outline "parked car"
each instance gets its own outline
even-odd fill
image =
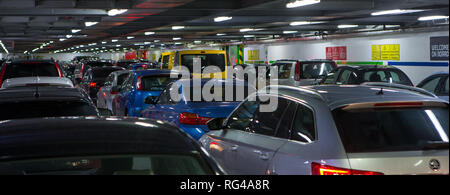
[[[412,82],[408,76],[404,72],[397,68],[392,66],[366,65],[362,65],[358,66],[341,66],[335,71],[331,73],[326,77],[322,79],[321,84],[326,84],[349,85],[357,85],[361,84],[365,82],[379,82],[399,84],[411,86],[414,86]]]
[[[435,94],[440,98],[449,101],[449,73],[447,72],[441,72],[432,75],[423,80],[420,84],[417,85],[417,87],[422,88]]]
[[[206,79],[202,79],[198,82],[202,90],[207,83],[213,83],[218,86],[220,86],[220,89],[211,89],[213,95],[215,90],[221,90],[221,101],[212,100],[214,101],[204,99],[204,96],[200,96],[196,99],[195,94],[202,93],[196,91],[194,87],[198,86],[196,80],[179,80],[169,85],[163,90],[158,98],[146,102],[150,105],[142,112],[141,116],[148,118],[166,121],[178,127],[190,135],[197,140],[206,132],[210,132],[206,124],[208,121],[214,118],[226,118],[239,104],[248,94],[256,91],[256,89],[245,82],[240,80],[228,81],[229,80]],[[225,86],[231,86],[236,92],[238,87],[242,87],[245,94],[241,94],[243,99],[239,99],[235,92],[230,100],[226,99]],[[175,100],[170,94],[179,92],[179,101]]]
[[[57,117],[88,116],[98,116],[103,115],[107,116],[111,114],[96,108],[87,94],[76,88],[48,86],[30,86],[28,87],[20,87],[4,89],[0,89],[0,121],[5,120],[28,118]]]
[[[143,70],[150,69],[150,65],[146,63],[137,63],[133,64],[130,64],[128,67],[129,70]]]
[[[130,73],[130,71],[126,70],[122,71],[120,71],[112,72],[106,79],[104,85],[100,89],[97,94],[97,106],[98,108],[102,108],[110,110],[112,113],[112,102],[115,97],[118,93],[117,87],[120,87],[128,77]],[[113,88],[117,90],[116,91],[112,90]]]
[[[120,67],[106,66],[104,67],[96,67],[92,68],[85,72],[85,74],[81,80],[82,81],[77,81],[75,84],[79,87],[84,90],[89,94],[92,99],[94,103],[97,103],[97,94],[100,88],[103,87],[107,77],[113,72],[117,71],[121,71],[125,69]]]
[[[132,116],[136,117],[141,116],[140,112],[146,108],[149,104],[145,104],[145,99],[149,97],[155,97],[159,96],[161,92],[168,84],[172,82],[177,79],[170,78],[171,71],[167,70],[143,70],[139,71],[131,71],[128,77],[121,86],[111,88],[114,91],[118,91],[118,93],[113,100],[112,107],[113,114],[117,116]]]
[[[135,60],[121,60],[119,61],[114,65],[120,67],[127,69],[129,69],[129,67],[131,64],[135,64],[139,62]]]
[[[265,174],[296,175],[372,175],[392,174],[396,175],[407,174],[449,174],[449,103],[423,90],[412,91],[399,88],[364,85],[358,86],[340,85],[320,85],[307,87],[269,86],[274,89],[278,89],[278,93],[261,94],[252,96],[256,101],[245,100],[224,122],[214,119],[207,124],[211,131],[200,139],[201,143],[224,168],[230,174],[261,175]],[[273,108],[275,112],[261,112],[262,105]],[[271,97],[276,104],[266,101],[266,97]]]
[[[3,88],[8,88],[26,86],[57,86],[70,87],[74,87],[74,86],[71,80],[67,78],[59,77],[42,77],[36,76],[38,77],[27,77],[11,78],[4,81],[2,86],[0,87]]]
[[[33,77],[37,76],[46,77],[63,77],[63,74],[58,64],[53,61],[49,60],[20,60],[16,61],[9,61],[3,64],[0,71],[0,87],[6,79],[22,77]]]
[[[244,71],[247,67],[249,69],[248,74],[244,74],[242,78],[240,77],[236,77],[239,79],[245,80],[245,81],[250,83],[252,85],[257,87],[258,88],[259,77],[261,76],[265,76],[265,80],[263,82],[267,84],[267,79],[269,79],[270,78],[266,75],[269,73],[270,66],[266,64],[238,64],[233,66],[233,69],[238,69],[236,68],[241,67]],[[265,74],[260,76],[259,71],[260,68],[264,70],[263,72]],[[254,77],[255,80],[252,79],[250,82],[250,77]]]
[[[275,79],[269,74],[272,80],[277,81],[281,85],[297,86],[301,86],[314,85],[319,83],[323,77],[337,68],[337,65],[334,61],[324,60],[304,61],[294,60],[279,60],[274,63],[270,66],[278,66],[278,79]]]
[[[88,117],[90,118],[57,118],[2,121],[1,126],[0,137],[5,138],[0,140],[0,175],[221,175],[225,173],[218,163],[205,152],[198,143],[176,128],[161,122],[148,120]]]
[[[106,66],[111,67],[114,65],[108,60],[100,60],[98,61],[88,61],[79,63],[76,67],[74,73],[75,74],[74,79],[81,78],[82,78],[86,71],[92,68],[97,67],[102,67]]]

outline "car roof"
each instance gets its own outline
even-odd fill
[[[434,96],[426,95],[421,93],[399,88],[364,85],[317,85],[313,86],[296,87],[284,86],[269,86],[272,87],[277,87],[280,93],[295,97],[307,96],[318,99],[324,102],[329,106],[331,110],[351,104],[362,103],[388,102],[399,101],[426,101],[441,102],[445,103],[446,102]],[[383,93],[381,96],[376,94],[382,90],[383,88]]]
[[[71,87],[47,86],[42,86],[40,87],[18,87],[12,88],[0,89],[0,103],[13,102],[29,101],[62,100],[72,100],[89,101],[87,94],[81,92],[80,89]],[[39,98],[36,97],[36,91],[40,92],[39,93]]]
[[[359,70],[365,70],[382,69],[393,69],[400,70],[397,67],[385,65],[342,65],[337,68],[343,68],[348,67],[353,68]]]
[[[29,84],[46,84],[62,86],[73,87],[73,84],[71,80],[67,78],[59,77],[42,77],[36,76],[38,77],[24,77],[10,78],[4,81],[2,87],[8,88],[12,87],[25,86]]]
[[[11,159],[71,156],[105,155],[132,154],[190,154],[201,149],[194,140],[177,128],[160,121],[140,119],[101,118],[92,117],[69,117],[65,118],[25,119],[5,121],[1,121],[2,129],[0,132],[0,137],[8,137],[8,139],[0,139],[0,158],[3,160]]]

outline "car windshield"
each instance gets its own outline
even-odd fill
[[[199,63],[201,63],[201,67],[202,69],[208,66],[214,66],[219,67],[222,72],[225,71],[225,55],[223,54],[184,54],[186,55],[181,55],[181,64],[182,66],[186,66],[192,73],[193,71],[194,59],[200,59]]]
[[[364,82],[381,82],[394,83],[408,85],[412,85],[411,81],[409,79],[402,71],[398,70],[370,70],[365,72],[364,73]]]
[[[2,80],[5,80],[11,78],[24,77],[43,76],[54,77],[58,77],[60,76],[58,71],[56,65],[52,63],[40,62],[26,62],[24,63],[17,63],[7,64],[6,69],[5,75]]]
[[[301,65],[301,79],[316,79],[322,76],[325,76],[330,72],[334,70],[334,66],[332,63],[326,62],[302,62]]]
[[[167,85],[172,82],[176,80],[177,79],[170,78],[170,76],[146,76],[141,79],[142,86],[142,90],[145,91],[160,91],[164,90]]]
[[[444,107],[404,108],[382,109],[364,109],[348,110],[338,109],[333,111],[334,119],[336,123],[343,143],[348,153],[375,152],[406,151],[413,150],[422,150],[427,143],[434,142],[448,142],[449,128],[449,110],[448,105]]]
[[[16,102],[0,103],[0,120],[20,119],[29,118],[57,117],[76,116],[99,116],[95,108],[87,103],[79,101],[32,101],[30,102]],[[14,113],[9,111],[14,110]]]
[[[62,158],[36,159],[25,161],[20,161],[4,162],[0,163],[0,174],[24,175],[113,175],[209,175],[213,174],[212,170],[196,155],[118,155],[114,156],[98,156],[84,157]]]

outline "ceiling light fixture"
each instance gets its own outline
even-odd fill
[[[291,22],[290,25],[293,26],[308,25],[317,24],[326,23],[322,21],[297,21],[295,22]]]
[[[183,29],[186,27],[182,26],[174,26],[173,25],[172,30],[178,30]]]
[[[320,3],[322,1],[318,0],[296,0],[296,1],[288,3],[286,5],[287,8],[294,8],[304,6]]]
[[[338,28],[340,29],[351,28],[355,28],[359,26],[357,25],[338,25]]]
[[[394,15],[403,14],[419,12],[426,11],[424,10],[405,10],[399,9],[396,9],[392,10],[386,10],[382,11],[374,12],[371,14],[372,16],[387,15]]]
[[[136,37],[132,36],[128,36],[127,39],[134,39]]]
[[[283,34],[293,34],[298,33],[298,31],[283,31]]]
[[[77,33],[81,31],[80,29],[72,29],[71,32],[73,33]]]
[[[98,22],[85,22],[85,26],[88,27],[98,24]]]
[[[109,10],[108,13],[109,16],[113,16],[122,14],[128,11],[127,9],[111,9],[113,10]]]
[[[216,22],[220,22],[227,21],[232,19],[232,17],[226,16],[220,16],[222,17],[218,17],[214,18],[215,23]]]
[[[113,39],[112,42],[118,42],[118,40],[117,39]]]
[[[181,38],[180,37],[177,37],[173,38],[173,40],[181,40]]]
[[[227,34],[221,33],[219,33],[215,35],[219,36],[225,36]]]
[[[421,17],[417,20],[421,21],[425,21],[436,20],[443,19],[447,19],[450,17],[448,16],[427,16],[425,17]]]
[[[150,35],[154,35],[156,33],[154,32],[145,32],[145,36],[146,34],[147,36]]]

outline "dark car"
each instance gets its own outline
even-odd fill
[[[360,65],[362,66],[340,66],[336,71],[332,72],[327,76],[323,78],[320,84],[326,84],[349,85],[359,85],[366,82],[378,82],[399,84],[411,86],[414,86],[412,82],[406,74],[398,68],[390,66]]]
[[[113,64],[110,61],[106,60],[101,60],[97,61],[89,61],[83,62],[77,65],[74,72],[75,76],[74,78],[82,78],[85,73],[85,71],[89,70],[91,68],[96,67],[111,66],[112,68]]]
[[[20,119],[27,118],[57,117],[82,116],[99,116],[100,114],[98,110],[94,105],[86,93],[75,88],[48,86],[30,86],[26,87],[19,87],[4,89],[0,89],[0,120]]]
[[[55,62],[51,60],[25,60],[21,61],[10,61],[3,64],[0,69],[0,87],[6,79],[22,77],[42,76],[49,77],[63,77],[63,74],[59,65]]]
[[[0,139],[0,175],[105,175],[219,175],[224,174],[223,170],[197,142],[175,127],[169,125],[159,121],[132,119],[106,118],[50,118],[48,119],[35,119],[4,121],[1,125],[0,137],[8,137],[8,139]]]
[[[337,65],[335,61],[327,60],[311,60],[307,61],[291,60],[279,60],[269,66],[278,68],[278,78],[276,79],[271,75],[272,82],[277,81],[280,85],[299,86],[305,86],[318,84],[323,77],[337,68]]]
[[[421,83],[417,85],[417,87],[422,88],[439,96],[439,98],[449,101],[449,72],[440,72],[432,75],[423,80]]]
[[[105,67],[94,67],[86,71],[81,81],[77,81],[76,83],[79,87],[87,92],[94,102],[97,102],[97,94],[99,90],[104,84],[106,80],[106,79],[112,72],[124,70],[126,69],[119,67],[107,66],[103,66]]]
[[[121,67],[127,69],[128,69],[130,65],[134,64],[139,63],[139,61],[133,60],[120,60],[122,61],[118,61],[115,65],[119,67]]]

